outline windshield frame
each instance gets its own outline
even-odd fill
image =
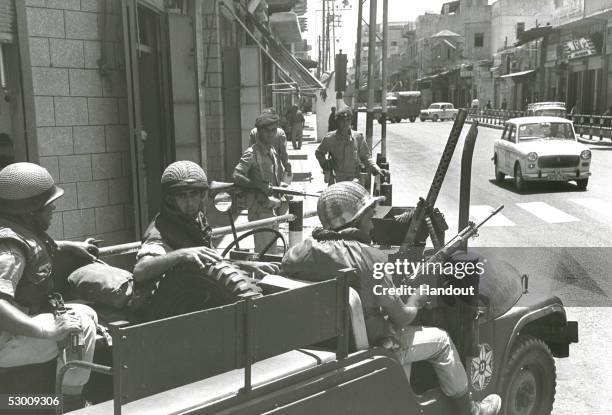
[[[571,123],[562,122],[546,121],[540,122],[533,122],[525,123],[518,125],[516,130],[517,136],[517,143],[540,140],[551,140],[576,141],[576,137],[574,129],[572,127]],[[572,136],[573,137],[550,136],[532,135],[524,134],[527,130],[528,126],[537,126],[537,128],[542,128],[549,127],[554,124],[565,127],[559,128],[559,130],[568,129]]]

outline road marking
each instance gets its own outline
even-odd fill
[[[572,202],[607,216],[612,216],[612,203],[606,202],[600,199],[594,198],[582,198],[580,199],[568,199]]]
[[[579,219],[564,212],[544,202],[529,202],[527,203],[517,203],[516,205],[521,208],[543,220],[549,223],[563,223],[580,221]]]
[[[491,213],[495,209],[491,206],[487,205],[470,205],[470,216],[474,221],[479,222]],[[505,216],[500,212],[494,216],[482,226],[516,226],[516,224]]]

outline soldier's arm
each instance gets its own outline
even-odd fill
[[[326,159],[326,155],[329,150],[328,145],[328,141],[327,136],[325,136],[315,151],[315,156],[321,167],[325,171],[331,170],[328,162]]]
[[[290,162],[289,162],[287,150],[287,138],[285,133],[282,129],[278,128],[278,135],[280,143],[279,153],[279,157],[284,168],[288,173],[292,173],[292,167]]]
[[[372,169],[373,174],[378,174],[380,170],[371,156],[370,150],[362,134],[358,133],[356,138],[358,141],[358,152],[361,162]]]
[[[252,179],[247,175],[255,163],[255,155],[251,149],[247,149],[234,169],[233,176],[234,183],[239,186],[249,188],[260,190],[266,194],[270,194],[270,185],[267,183]]]

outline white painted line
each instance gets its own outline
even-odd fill
[[[594,198],[582,198],[580,199],[568,199],[572,202],[607,216],[612,216],[612,203],[607,202],[600,199]]]
[[[581,220],[564,212],[544,202],[529,202],[527,203],[517,203],[516,205],[546,222],[551,223],[557,223],[576,222]]]
[[[479,222],[491,213],[495,209],[491,206],[487,205],[470,205],[470,216],[474,221]],[[505,216],[500,212],[494,216],[482,226],[494,226],[501,227],[516,226],[516,224]]]

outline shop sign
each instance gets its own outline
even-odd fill
[[[565,42],[564,51],[568,59],[573,59],[586,57],[596,55],[597,51],[593,42],[590,37],[584,37]]]

